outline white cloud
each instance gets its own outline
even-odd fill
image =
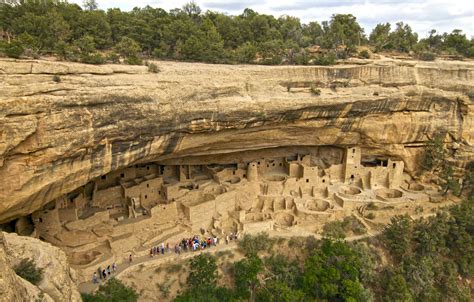
[[[407,23],[422,37],[431,29],[436,29],[440,32],[450,32],[454,29],[462,29],[469,37],[474,36],[474,1],[470,0],[348,0],[259,0],[255,1],[247,0],[196,0],[195,2],[204,10],[208,9],[233,14],[240,14],[246,6],[260,13],[271,14],[277,17],[284,14],[298,17],[304,22],[329,20],[331,15],[339,13],[350,13],[355,15],[368,34],[377,23],[387,22],[394,23],[400,21]],[[132,2],[123,0],[98,0],[99,7],[103,9],[118,7],[124,10],[129,10],[136,6],[143,7],[147,5],[154,7],[160,7],[166,10],[181,7],[190,0],[136,0]],[[72,2],[82,4],[82,0],[73,0]]]

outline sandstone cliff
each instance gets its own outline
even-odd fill
[[[63,251],[51,245],[29,237],[20,237],[15,234],[3,233],[0,232],[0,301],[82,301],[75,282],[74,271],[70,268]],[[43,269],[43,280],[36,286],[17,276],[11,267],[19,263],[20,260],[25,258],[34,259],[37,266]]]
[[[175,159],[190,161],[198,155],[201,162],[214,162],[223,154],[278,147],[327,145],[342,146],[358,145],[364,148],[366,153],[391,156],[404,160],[409,173],[416,170],[419,152],[427,140],[439,132],[448,133],[446,144],[452,149],[454,164],[460,167],[474,158],[474,105],[472,99],[474,92],[474,62],[425,62],[377,61],[362,65],[341,65],[333,67],[253,66],[210,65],[185,63],[157,62],[161,70],[158,74],[149,73],[144,66],[105,65],[100,66],[42,61],[17,61],[0,59],[0,210],[0,223],[33,212],[49,201],[71,191],[108,172],[139,162]],[[53,75],[59,75],[60,82],[53,81]],[[311,93],[320,88],[320,95]]]

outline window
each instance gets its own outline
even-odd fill
[[[104,175],[100,177],[102,178],[100,179],[105,180],[106,179],[106,175]]]
[[[243,177],[246,177],[246,174],[243,174]]]
[[[272,166],[275,166],[275,164],[274,162]]]
[[[393,168],[396,168],[396,163],[393,163]]]
[[[43,222],[42,218],[39,218],[39,222],[42,223]]]
[[[323,179],[322,182],[325,183],[325,179]]]
[[[124,175],[126,174],[122,173],[120,174],[121,178],[124,178],[126,176]]]
[[[144,199],[147,199],[147,195],[143,196],[146,198]]]
[[[267,167],[269,167],[269,164],[267,164]]]
[[[259,160],[257,164],[260,165],[260,161]]]
[[[236,173],[235,169],[233,172],[233,175],[237,174]]]
[[[353,153],[355,153],[355,148],[352,149]]]
[[[149,188],[149,184],[147,184],[147,188]]]
[[[150,170],[150,168],[151,167],[147,166],[147,170]]]
[[[158,194],[161,195],[161,191],[159,189]]]
[[[282,163],[280,163],[279,166],[282,166]]]
[[[309,179],[306,179],[306,183],[309,183]]]
[[[354,175],[350,175],[352,176],[349,178],[354,179]]]

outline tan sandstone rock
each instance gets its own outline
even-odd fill
[[[1,265],[2,269],[7,272],[1,274],[7,278],[4,283],[7,284],[5,293],[12,297],[13,301],[34,301],[41,291],[44,297],[44,301],[82,301],[76,285],[75,273],[69,266],[65,253],[58,248],[34,238],[19,236],[15,234],[3,233],[4,248],[0,250],[0,262],[8,263],[10,265]],[[34,259],[36,266],[43,269],[43,278],[37,287],[17,276],[8,266],[12,267],[17,264],[24,258]],[[2,287],[2,282],[0,280],[0,290]],[[11,273],[15,274],[12,278]],[[2,260],[2,252],[4,256]]]
[[[361,146],[366,154],[384,155],[402,159],[408,172],[416,171],[420,152],[427,141],[439,132],[447,132],[447,143],[456,142],[452,163],[461,167],[474,158],[473,142],[474,134],[473,94],[474,82],[472,62],[429,62],[381,60],[365,65],[341,65],[330,67],[300,66],[241,66],[164,62],[156,62],[161,70],[158,74],[148,73],[145,66],[102,65],[96,66],[73,63],[41,61],[20,61],[1,59],[0,64],[0,191],[0,223],[31,213],[53,199],[69,192],[106,173],[140,162],[173,160],[190,161],[199,156],[200,163],[211,163],[223,155],[279,147],[332,145],[341,147]],[[58,84],[51,79],[54,73],[62,78]],[[313,87],[321,90],[319,97],[310,91]]]

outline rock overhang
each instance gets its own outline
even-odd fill
[[[416,158],[425,142],[440,131],[448,133],[448,140],[461,144],[460,167],[472,153],[473,122],[472,103],[466,94],[473,89],[473,63],[376,62],[362,66],[304,67],[283,66],[275,67],[214,65],[160,62],[162,73],[148,74],[145,67],[108,66],[93,66],[71,63],[0,60],[0,67],[3,71],[0,98],[1,105],[0,174],[3,180],[0,196],[0,222],[33,212],[49,201],[69,192],[106,173],[140,162],[212,157],[254,150],[296,146],[362,146],[374,153],[385,154],[403,159],[409,172],[416,170]],[[311,83],[320,87],[321,95],[317,96],[310,93]],[[49,78],[60,73],[62,83],[55,83]],[[330,84],[342,81],[348,84],[338,87]]]

